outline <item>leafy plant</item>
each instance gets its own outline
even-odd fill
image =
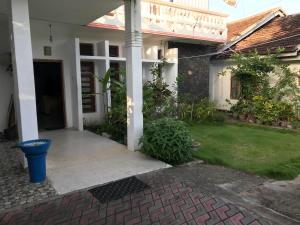
[[[101,130],[102,130],[110,134],[113,139],[119,142],[124,143],[127,128],[126,127],[127,114],[126,89],[125,71],[122,67],[118,72],[119,76],[119,79],[117,79],[112,75],[116,72],[112,69],[108,69],[102,78],[98,77],[97,78],[101,85],[104,101],[103,105],[105,110],[105,122],[102,126]],[[111,98],[111,105],[109,106],[106,100],[110,91]]]
[[[144,134],[141,140],[142,150],[147,154],[153,157],[171,164],[179,164],[191,160],[192,156],[192,139],[189,131],[183,122],[174,119],[168,118],[163,118],[151,122],[145,125]]]
[[[225,122],[227,118],[224,112],[215,112],[212,116],[210,120],[211,120],[211,122],[217,123],[221,123],[220,124]]]
[[[102,79],[98,79],[102,87],[102,94],[106,100],[109,91],[111,94],[111,104],[110,108],[105,102],[104,106],[106,114],[105,121],[107,132],[112,135],[113,139],[123,143],[127,133],[127,110],[126,87],[126,74],[124,68],[118,71],[119,75],[117,80],[113,74],[115,73],[110,68],[104,75]],[[176,101],[173,93],[169,89],[169,85],[162,79],[162,72],[167,62],[163,59],[162,62],[154,64],[151,69],[152,80],[148,81],[143,84],[143,113],[145,121],[149,121],[166,116],[174,116],[176,113],[176,106],[175,108]]]
[[[211,120],[213,116],[217,111],[214,103],[205,98],[203,99],[193,98],[189,96],[184,96],[186,97],[181,97],[178,102],[178,118],[185,121],[190,122],[201,122]]]
[[[248,54],[236,54],[232,57],[236,65],[229,68],[233,77],[234,75],[240,84],[240,94],[238,100],[238,102],[231,107],[232,111],[246,118],[252,118],[263,123],[270,124],[275,124],[281,121],[290,121],[295,119],[295,110],[300,100],[300,92],[295,81],[296,74],[291,71],[288,66],[280,61],[278,57],[282,50],[283,49],[278,49],[276,54],[269,54],[265,56],[261,56],[255,51]]]
[[[276,66],[278,54],[270,54],[267,56],[261,56],[255,51],[248,54],[249,55],[243,54],[234,54],[232,58],[235,62],[237,66],[230,67],[232,75],[240,82],[241,89],[239,99],[252,99],[255,94],[259,93],[263,93],[263,95],[269,95],[270,85],[270,73],[274,71]]]
[[[151,70],[152,80],[144,83],[143,88],[143,113],[145,121],[149,121],[155,119],[161,118],[167,116],[174,116],[176,112],[175,108],[176,100],[173,92],[169,89],[169,85],[163,80],[162,73],[164,68],[167,62],[163,59],[160,63],[156,63],[152,66]]]

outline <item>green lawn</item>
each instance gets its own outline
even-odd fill
[[[268,128],[239,124],[225,124],[221,125],[211,124],[203,124],[191,126],[192,135],[194,140],[201,143],[201,147],[199,151],[195,153],[195,157],[202,159],[210,163],[222,165],[260,175],[278,179],[292,179],[300,174],[300,133],[295,131],[290,131]]]

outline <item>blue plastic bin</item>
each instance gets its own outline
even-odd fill
[[[37,140],[32,140],[19,143],[18,146],[24,152],[27,159],[29,172],[30,180],[30,182],[34,183],[38,183],[43,182],[46,178],[46,158],[47,152],[51,143],[51,140],[47,139],[35,139]]]

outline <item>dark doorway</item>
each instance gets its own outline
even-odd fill
[[[65,128],[64,105],[64,95],[62,73],[62,62],[58,61],[34,61],[35,93],[36,91],[36,102],[37,110],[38,126],[40,130],[45,130],[60,129]]]

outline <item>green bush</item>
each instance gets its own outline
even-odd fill
[[[246,115],[253,114],[254,107],[253,106],[253,102],[248,101],[244,99],[240,99],[236,104],[232,105],[230,101],[229,101],[232,106],[230,110],[233,112],[238,114],[239,115]]]
[[[106,130],[106,126],[105,128],[102,124],[97,123],[93,124],[94,123],[90,123],[88,124],[84,124],[84,129],[87,130],[88,130],[99,135],[103,135],[101,134]]]
[[[174,119],[168,118],[163,118],[151,122],[146,125],[144,130],[144,134],[141,140],[142,150],[146,154],[163,161],[172,164],[179,164],[191,160],[192,156],[192,139],[189,131],[183,122]]]
[[[179,99],[178,108],[178,115],[179,119],[180,119],[187,122],[197,122],[210,121],[216,111],[216,108],[214,102],[212,102],[205,98],[203,99],[198,99],[200,98],[193,99],[192,97],[186,96]]]
[[[223,123],[225,122],[227,118],[224,112],[222,112],[216,111],[212,116],[210,120],[211,122],[218,123]]]
[[[109,107],[105,100],[103,107],[105,110],[105,122],[104,131],[110,134],[112,139],[117,141],[123,144],[127,134],[127,108],[126,85],[126,72],[122,67],[118,73],[118,77],[114,76],[114,71],[110,69],[104,74],[103,78],[97,77],[102,87],[102,94],[104,98],[107,98],[107,92],[110,91],[111,95],[111,107]],[[170,89],[169,85],[163,80],[162,72],[167,61],[163,60],[159,63],[155,63],[151,69],[152,80],[148,81],[143,84],[143,116],[145,122],[164,117],[175,117],[176,113],[176,99],[174,98],[174,94]]]
[[[253,99],[254,112],[254,116],[260,121],[263,123],[268,124],[281,121],[290,121],[294,119],[295,115],[292,104],[284,101],[278,102],[267,99],[261,96],[254,96]]]
[[[231,111],[237,114],[242,118],[261,123],[273,125],[285,124],[295,119],[296,119],[295,110],[299,104],[300,98],[300,90],[297,86],[295,80],[297,74],[293,71],[285,64],[280,61],[279,56],[283,49],[278,49],[275,54],[270,54],[262,56],[255,51],[247,54],[235,54],[232,58],[236,66],[229,67],[232,76],[236,77],[240,87],[240,94],[238,97],[238,102],[231,107]]]
[[[291,124],[294,129],[300,129],[300,121],[298,120],[294,120],[296,121],[292,121]]]
[[[210,120],[213,116],[216,111],[216,109],[215,104],[207,99],[200,99],[195,105],[195,115],[194,115],[196,120],[199,121],[203,121]]]

